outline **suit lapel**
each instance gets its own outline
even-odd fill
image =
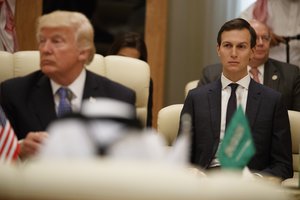
[[[211,88],[208,89],[208,95],[209,107],[211,115],[211,121],[213,129],[213,133],[214,132],[216,137],[219,137],[220,132],[221,114],[221,90],[222,84],[221,86],[221,81],[220,79],[217,81],[215,81]]]
[[[265,64],[264,71],[264,85],[265,85],[278,91],[279,87],[280,77],[281,79],[280,74],[276,67],[272,62],[269,58]]]
[[[33,89],[28,101],[29,105],[29,108],[32,108],[38,119],[42,125],[42,127],[46,127],[49,123],[55,119],[56,119],[56,115],[55,108],[54,99],[52,93],[52,91],[49,79],[45,76],[42,76],[41,78]]]
[[[83,99],[95,98],[98,97],[105,96],[105,92],[107,88],[105,88],[103,83],[99,82],[101,80],[99,79],[96,80],[94,74],[93,74],[87,70],[85,84],[83,94]]]
[[[258,115],[258,110],[260,105],[261,97],[261,93],[260,84],[251,79],[249,86],[247,101],[246,110],[246,116],[247,116],[249,121],[250,127],[253,127],[256,117],[257,113]]]

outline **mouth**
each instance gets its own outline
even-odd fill
[[[49,60],[43,59],[45,60],[41,60],[41,66],[53,65],[54,63],[54,61],[50,60]]]
[[[228,64],[231,65],[239,65],[239,62],[237,61],[229,61]]]

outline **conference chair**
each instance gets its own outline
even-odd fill
[[[189,91],[190,90],[196,88],[198,84],[199,80],[195,80],[188,82],[185,86],[185,92],[184,90],[185,97],[186,97]]]
[[[281,183],[285,186],[297,186],[297,184],[299,188],[299,176],[300,158],[299,154],[300,148],[299,150],[300,142],[300,112],[296,111],[289,110],[288,112],[290,124],[291,133],[292,141],[292,148],[293,166],[294,174],[293,178],[287,179]]]
[[[159,134],[163,135],[163,136],[165,139],[167,144],[170,146],[172,145],[178,134],[179,125],[180,115],[181,111],[183,107],[183,104],[173,104],[175,105],[170,105],[163,108],[158,112],[157,126],[157,130]]]
[[[0,77],[0,82],[1,82],[12,77],[13,77],[13,70],[12,65],[13,67],[13,61],[12,54],[8,52],[2,51],[0,51],[0,71],[1,69]]]

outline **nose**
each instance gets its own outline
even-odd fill
[[[50,42],[51,41],[45,40],[47,41],[40,42],[39,46],[39,50],[43,53],[50,53],[52,50],[52,46]]]
[[[231,57],[235,57],[233,58],[237,57],[237,51],[236,47],[233,47],[231,53]]]
[[[263,40],[261,36],[260,38],[258,35],[256,42],[257,45],[262,45],[263,44]]]

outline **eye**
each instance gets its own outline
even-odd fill
[[[236,46],[238,47],[236,48],[243,49],[244,49],[248,47],[244,44],[240,44]]]
[[[51,41],[55,44],[58,44],[63,42],[63,39],[61,38],[55,38]]]
[[[231,48],[233,46],[229,43],[224,43],[223,46],[225,48]]]
[[[46,40],[45,38],[39,38],[38,44],[39,43],[40,44],[44,44]]]

